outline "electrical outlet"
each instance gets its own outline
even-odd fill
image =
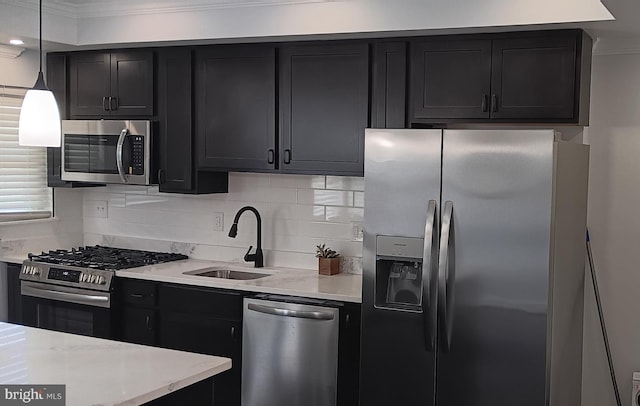
[[[108,201],[98,200],[100,201],[88,201],[87,206],[88,216],[98,218],[108,218]]]
[[[218,212],[214,213],[214,231],[223,231],[224,229],[224,213],[223,213]]]
[[[363,224],[358,222],[352,222],[352,240],[357,241],[362,241],[363,239],[363,232],[364,232],[363,228]]]

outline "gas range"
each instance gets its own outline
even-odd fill
[[[161,263],[187,259],[186,255],[179,254],[116,248],[96,245],[76,248],[69,250],[54,250],[37,254],[29,254],[27,259],[23,263],[19,279],[23,280],[46,283],[50,284],[105,291],[111,290],[111,284],[115,271],[125,269]]]

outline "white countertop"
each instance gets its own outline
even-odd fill
[[[203,286],[237,290],[325,299],[349,302],[361,303],[361,297],[362,275],[341,273],[333,276],[327,276],[319,275],[317,271],[300,269],[267,267],[261,268],[245,267],[236,263],[187,259],[172,262],[124,270],[116,271],[118,277],[141,279],[199,286]],[[184,272],[207,268],[218,267],[235,270],[264,273],[270,276],[252,280],[235,280],[206,277],[194,275],[185,275]]]
[[[22,254],[6,254],[0,256],[0,262],[3,262],[17,264],[22,264],[25,259],[27,259],[28,255],[29,254],[20,255]]]
[[[218,374],[231,368],[231,359],[151,347],[51,331],[0,322],[0,384],[31,384],[35,385],[66,384],[66,406],[138,405]]]

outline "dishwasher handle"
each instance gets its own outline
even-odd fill
[[[317,311],[305,311],[285,309],[252,303],[248,303],[248,309],[258,312],[268,314],[279,316],[301,318],[319,320],[334,320],[334,315],[333,313]]]

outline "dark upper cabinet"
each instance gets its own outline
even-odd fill
[[[580,30],[559,30],[516,33],[438,37],[416,39],[411,41],[410,105],[409,124],[459,122],[562,123],[588,124],[588,118],[591,46],[591,39]]]
[[[448,118],[489,118],[489,102],[491,71],[491,40],[462,40],[454,41],[441,39],[426,40],[413,43],[411,57],[412,66],[411,75],[412,105],[413,119]]]
[[[305,45],[283,46],[280,55],[280,93],[279,97],[280,133],[280,159],[282,172],[348,175],[363,175],[364,131],[369,122],[369,63],[367,43],[327,43]]]
[[[156,141],[158,145],[158,173],[159,191],[164,192],[189,193],[212,193],[228,191],[228,174],[220,172],[201,172],[196,169],[195,137],[193,125],[193,114],[192,91],[193,87],[192,60],[192,48],[179,47],[161,49],[158,54],[158,87],[157,96],[159,125]]]
[[[276,99],[275,48],[271,46],[215,46],[196,50],[195,94],[199,168],[210,169],[268,171],[276,168],[275,107]]]
[[[407,46],[405,42],[380,42],[373,45],[371,112],[371,128],[405,128],[406,100],[406,52]]]
[[[530,118],[571,119],[574,115],[576,79],[576,36],[556,36],[549,37],[499,39],[493,41],[492,64],[492,84],[491,117],[496,118]]]
[[[154,115],[154,81],[153,50],[134,50],[109,53],[74,53],[69,55],[69,111],[71,118],[80,117],[141,117]]]

